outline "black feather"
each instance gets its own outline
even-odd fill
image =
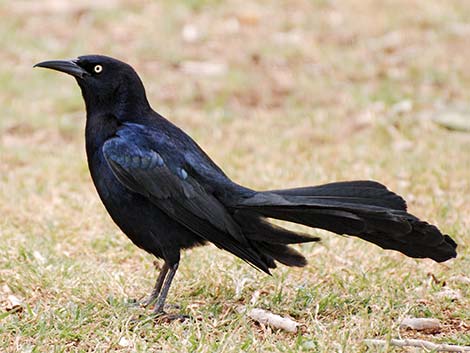
[[[444,235],[434,226],[420,220],[416,217],[406,212],[406,205],[402,198],[390,191],[384,186],[376,182],[368,181],[355,181],[327,184],[321,186],[261,192],[243,200],[235,207],[265,217],[270,217],[331,231],[338,234],[353,235],[378,245],[383,248],[397,250],[409,256],[419,258],[430,258],[439,262],[445,261],[456,256],[456,244],[448,235]]]

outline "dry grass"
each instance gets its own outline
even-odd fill
[[[361,343],[364,338],[418,337],[440,342],[470,345],[470,290],[466,279],[470,268],[469,239],[470,217],[470,133],[448,131],[432,123],[433,116],[462,107],[470,111],[470,4],[464,1],[399,0],[395,1],[336,0],[257,2],[199,0],[147,2],[110,0],[69,5],[65,2],[50,0],[42,2],[0,1],[2,49],[0,53],[1,164],[0,219],[0,351],[6,352],[106,352],[110,351],[217,352],[361,352],[369,349]],[[370,178],[382,181],[407,198],[412,212],[437,224],[459,242],[459,258],[445,264],[413,260],[358,240],[322,233],[323,243],[301,246],[310,263],[305,269],[278,268],[272,277],[265,276],[229,255],[211,247],[186,252],[169,299],[195,318],[194,322],[155,325],[145,311],[131,306],[128,299],[141,297],[151,289],[155,275],[151,257],[134,247],[114,226],[99,202],[88,175],[83,146],[84,110],[78,88],[70,78],[30,68],[36,62],[47,59],[70,57],[88,53],[105,53],[130,62],[140,72],[155,108],[190,133],[237,182],[261,189],[313,184],[342,179]],[[296,336],[260,328],[237,312],[236,306],[249,303],[255,293],[259,296],[254,305],[300,320],[308,329]],[[445,325],[440,332],[426,333],[400,332],[398,322],[407,315],[438,317]],[[9,294],[23,300],[23,309],[7,312]],[[461,295],[456,300],[438,294],[449,288]],[[207,74],[193,74],[195,62],[203,62]]]

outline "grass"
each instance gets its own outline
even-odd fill
[[[431,122],[438,112],[470,104],[469,30],[470,6],[462,1],[399,0],[382,2],[350,0],[254,2],[241,6],[237,1],[106,1],[96,4],[86,1],[74,5],[48,0],[40,3],[0,1],[2,49],[0,75],[0,186],[0,352],[299,352],[366,352],[365,338],[419,337],[430,341],[470,345],[470,290],[468,285],[470,209],[470,134],[448,131]],[[83,143],[84,109],[78,88],[70,78],[30,68],[40,60],[73,57],[87,52],[113,55],[133,64],[141,74],[154,107],[192,135],[236,182],[260,189],[316,184],[336,180],[374,178],[407,198],[411,212],[437,224],[459,243],[459,258],[444,264],[410,259],[359,240],[313,231],[323,237],[323,243],[299,247],[310,262],[305,269],[279,267],[270,278],[212,246],[185,252],[168,300],[196,319],[192,322],[155,325],[147,311],[134,307],[131,301],[148,293],[156,276],[151,257],[133,246],[112,223],[98,199],[88,175]],[[255,306],[295,318],[306,327],[296,336],[259,327],[237,311],[239,305]],[[444,326],[438,333],[416,333],[398,329],[400,320],[407,316],[438,317]],[[227,71],[213,76],[184,73],[184,62],[199,61],[226,65]],[[194,25],[199,32],[196,42],[186,42],[181,35],[184,25]],[[20,309],[7,312],[9,294],[24,302]],[[453,299],[441,294],[449,288],[461,295]],[[401,351],[387,346],[381,352]]]

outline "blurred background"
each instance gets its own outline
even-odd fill
[[[42,1],[0,1],[0,227],[0,323],[0,348],[24,350],[55,342],[63,349],[146,349],[166,335],[166,350],[193,348],[198,351],[240,351],[239,339],[247,343],[246,352],[257,342],[264,351],[309,348],[335,352],[339,346],[358,352],[362,338],[399,332],[395,319],[411,312],[440,317],[450,328],[436,335],[440,339],[469,344],[469,289],[458,280],[452,290],[459,291],[460,299],[436,299],[445,282],[429,285],[429,273],[447,280],[468,275],[469,261],[470,195],[470,5],[467,1],[393,0],[317,0],[249,1],[223,0],[147,1],[133,0],[73,1],[46,0]],[[157,329],[143,325],[137,333],[126,332],[128,313],[124,298],[146,294],[153,281],[152,258],[134,248],[109,220],[89,179],[84,149],[84,107],[79,90],[71,77],[31,67],[38,61],[76,57],[85,54],[106,54],[130,63],[140,73],[153,108],[189,133],[236,182],[259,189],[318,184],[335,180],[376,179],[407,198],[411,212],[436,224],[458,241],[461,256],[449,266],[407,259],[395,252],[386,252],[363,242],[322,233],[323,246],[304,245],[302,250],[312,264],[305,270],[280,269],[273,279],[266,278],[226,254],[211,248],[189,252],[172,292],[194,316],[202,314],[212,327],[199,326],[200,332],[212,332],[210,337],[196,335],[193,343],[178,339],[179,327]],[[255,288],[268,288],[264,305],[297,317],[317,333],[304,339],[253,334],[250,323],[240,323],[231,309],[213,306],[234,297],[249,302]],[[385,316],[368,317],[362,295]],[[209,319],[221,315],[232,323],[220,328]],[[20,301],[20,311],[10,312],[12,295]],[[240,293],[234,290],[240,278],[248,278]],[[194,276],[203,268],[208,271],[204,279]],[[230,338],[224,335],[228,326],[235,332]],[[359,321],[349,320],[351,312],[356,312]],[[314,303],[323,303],[313,316]],[[336,301],[324,293],[337,293]],[[367,273],[377,273],[364,283]],[[312,291],[299,290],[298,283]],[[150,338],[141,342],[139,334]],[[425,288],[416,294],[413,288]]]

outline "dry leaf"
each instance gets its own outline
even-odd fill
[[[300,324],[289,318],[283,317],[279,315],[275,314],[263,309],[255,308],[250,310],[247,314],[253,320],[258,322],[263,325],[269,326],[276,329],[279,329],[294,333],[297,332],[298,328]]]
[[[22,304],[23,304],[22,300],[12,294],[9,294],[7,297],[7,301],[5,309],[7,311],[19,310],[22,308]]]
[[[444,111],[439,113],[433,117],[433,121],[439,125],[446,128],[450,130],[470,132],[470,112],[461,110],[456,110],[454,111]]]
[[[436,330],[440,328],[440,322],[438,319],[430,318],[405,318],[400,324],[401,329],[402,328],[409,328],[409,329],[421,331],[422,330]]]

